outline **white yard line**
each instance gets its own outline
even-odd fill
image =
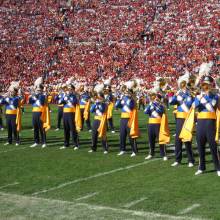
[[[154,212],[141,211],[131,210],[119,208],[109,207],[107,206],[93,205],[85,203],[78,203],[79,206],[84,206],[88,208],[96,211],[103,210],[107,210],[114,211],[120,213],[129,214],[133,216],[145,217],[146,219],[151,218],[159,219],[160,218],[171,220],[201,220],[200,218],[196,218],[183,216],[178,216],[166,214],[162,214]]]
[[[144,219],[158,219],[160,218],[170,220],[201,220],[205,218],[197,218],[185,216],[178,216],[153,212],[141,211],[132,210],[120,208],[116,208],[107,206],[97,205],[93,205],[86,203],[80,203],[68,201],[53,199],[49,199],[45,198],[35,197],[20,195],[12,194],[1,192],[0,191],[0,195],[3,196],[8,197],[10,201],[14,201],[19,203],[20,205],[24,200],[25,202],[25,206],[27,206],[27,202],[29,199],[30,203],[30,204],[34,204],[30,202],[32,201],[41,203],[43,202],[47,202],[53,206],[54,205],[58,204],[62,205],[61,207],[64,205],[69,205],[72,207],[76,207],[80,210],[80,206],[82,210],[83,211],[82,207],[86,207],[86,209],[94,210],[95,211],[99,212],[103,210],[107,210],[118,213],[128,214],[134,216],[144,217]],[[44,209],[44,207],[41,208]]]
[[[74,200],[77,201],[78,201],[90,198],[94,196],[99,194],[99,192],[92,192],[94,193],[90,193],[84,196],[80,197]]]
[[[9,152],[14,151],[21,150],[26,148],[28,147],[18,147],[16,148],[3,151],[0,151],[0,154]]]
[[[190,206],[185,209],[181,210],[178,214],[186,214],[192,211],[192,210],[201,206],[200,204],[194,204]]]
[[[18,146],[15,148],[2,151],[0,151],[0,154],[10,152],[24,149],[29,148],[31,147],[29,146],[23,147],[19,147],[22,145]],[[55,143],[50,143],[46,145],[48,146],[57,145],[62,143],[64,142],[57,142]],[[40,143],[37,147],[34,148],[41,148],[41,147]]]
[[[122,206],[125,208],[129,208],[147,199],[148,198],[144,197],[142,198],[138,199],[140,200],[135,200],[131,202],[124,205]]]
[[[9,136],[6,134],[2,134],[1,133],[0,138],[4,138]]]
[[[77,179],[63,183],[57,186],[42,190],[39,191],[32,194],[32,195],[36,195],[49,192],[49,191],[53,191],[58,189],[63,188],[70,185],[81,182],[86,181],[100,177],[115,173],[121,171],[127,170],[140,166],[147,164],[154,161],[161,160],[160,158],[156,158],[148,161],[146,161],[132,165],[126,166],[127,167],[122,167],[112,170],[100,173],[90,176]]]
[[[18,185],[20,183],[17,182],[13,182],[15,183],[11,183],[3,186],[0,186],[0,189],[2,189],[6,188],[10,186]]]

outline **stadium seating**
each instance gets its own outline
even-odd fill
[[[116,82],[119,78],[121,82],[135,76],[146,80],[144,82],[151,82],[158,76],[175,78],[187,68],[190,72],[196,72],[196,68],[205,60],[214,60],[213,74],[217,74],[220,64],[220,34],[219,30],[220,4],[217,0],[207,1],[203,0],[199,1],[168,1],[156,0],[152,1],[106,0],[79,1],[31,0],[11,1],[7,0],[0,3],[0,25],[1,29],[0,60],[0,83],[5,91],[11,80],[21,80],[25,88],[31,85],[36,78],[43,75],[48,84],[56,84],[60,81],[65,81],[69,76],[74,76],[81,80],[92,84],[102,77],[113,77]]]

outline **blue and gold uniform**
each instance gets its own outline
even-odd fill
[[[108,152],[108,147],[106,135],[107,123],[107,114],[106,116],[107,110],[107,104],[102,100],[97,100],[91,107],[90,112],[95,114],[92,129],[92,144],[91,151],[89,152],[96,151],[97,149],[97,144],[98,136],[101,138],[103,150],[104,150],[104,154]],[[101,129],[103,129],[105,130],[103,135],[100,136]],[[102,98],[103,100],[103,97]]]
[[[8,131],[8,143],[5,144],[12,144],[12,133],[14,136],[14,138],[16,142],[16,145],[18,145],[20,141],[19,138],[19,134],[17,129],[17,125],[16,121],[18,109],[20,104],[20,97],[16,95],[12,95],[14,96],[9,96],[4,98],[0,98],[0,105],[5,105],[6,123]]]
[[[76,128],[75,118],[76,106],[78,102],[76,95],[72,92],[67,93],[62,97],[61,102],[64,106],[63,107],[63,117],[64,135],[64,147],[61,147],[61,149],[68,147],[69,147],[70,143],[70,134],[72,137],[72,145],[76,148],[74,149],[78,149],[79,145],[78,134]]]
[[[149,146],[150,150],[149,152],[149,156],[144,159],[151,159],[151,157],[153,157],[155,153],[155,147],[156,139],[160,140],[159,139],[160,128],[162,116],[165,112],[164,106],[159,102],[155,100],[151,102],[150,102],[148,106],[145,108],[144,113],[149,115],[148,130],[148,134]],[[164,159],[165,160],[167,159],[166,156],[165,144],[160,144],[160,154]]]
[[[199,170],[203,172],[206,168],[205,163],[205,146],[207,142],[208,142],[212,156],[213,162],[216,170],[220,172],[220,168],[219,153],[217,147],[217,143],[215,139],[216,135],[216,130],[217,116],[216,111],[218,107],[219,109],[219,99],[218,95],[216,95],[210,92],[206,93],[200,93],[202,94],[196,96],[195,98],[194,105],[196,109],[197,107],[198,112],[197,116],[196,135],[197,144],[198,148],[200,161],[199,162]]]
[[[90,98],[91,98],[88,91],[83,92],[80,96],[80,103],[79,101],[80,106],[81,116],[82,125],[82,129],[83,131],[84,122],[85,120],[87,127],[87,128],[90,132],[91,130],[90,113]]]
[[[182,145],[183,143],[179,136],[186,118],[188,114],[194,100],[190,93],[187,89],[182,89],[178,91],[177,94],[172,97],[169,101],[170,104],[172,105],[176,105],[176,112],[175,116],[176,120],[175,145],[175,157],[176,163],[172,164],[174,165],[177,165],[181,163],[182,157]],[[185,144],[187,154],[188,158],[188,163],[192,165],[189,166],[191,166],[195,163],[192,150],[192,142],[190,141],[186,141]]]
[[[125,153],[126,149],[126,138],[128,134],[131,147],[133,153],[136,154],[138,150],[137,147],[136,139],[131,137],[129,134],[130,134],[130,129],[128,125],[129,120],[131,117],[131,113],[132,111],[135,107],[135,100],[128,94],[125,95],[121,97],[123,98],[117,100],[114,107],[122,109],[121,110],[120,131],[120,153],[117,155],[121,155]]]
[[[195,115],[197,116],[196,133],[196,138],[199,155],[199,166],[197,171],[194,175],[199,175],[203,173],[206,169],[205,156],[205,147],[207,142],[208,142],[210,149],[212,157],[213,162],[216,170],[217,170],[217,175],[220,176],[220,165],[219,154],[217,146],[217,141],[219,141],[220,112],[220,103],[218,95],[212,93],[211,89],[214,81],[212,77],[204,75],[201,80],[201,90],[200,94],[196,96],[188,115],[184,124],[182,130],[180,134],[180,138],[184,141],[192,140],[193,127],[195,119]]]
[[[34,141],[35,143],[30,147],[36,147],[40,142],[40,137],[41,137],[42,148],[46,146],[46,133],[44,127],[43,128],[42,114],[44,110],[44,107],[46,103],[46,96],[41,90],[41,92],[31,95],[29,99],[29,102],[32,106],[32,122],[34,130]],[[39,135],[40,133],[40,136]]]
[[[59,130],[61,127],[61,123],[63,116],[63,104],[61,103],[64,95],[64,92],[59,93],[55,98],[55,101],[57,101],[58,105],[57,122],[57,129],[55,130]]]

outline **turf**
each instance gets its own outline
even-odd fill
[[[207,172],[200,176],[193,176],[198,166],[187,168],[187,161],[185,156],[181,166],[173,168],[169,165],[174,161],[173,150],[168,148],[169,160],[164,162],[160,159],[158,149],[155,160],[143,161],[148,151],[147,133],[146,124],[147,118],[141,110],[139,113],[141,136],[138,140],[139,152],[136,158],[130,158],[130,151],[121,157],[115,156],[119,150],[119,111],[114,111],[114,122],[117,132],[114,134],[108,133],[108,139],[110,150],[109,155],[104,155],[100,144],[97,152],[92,154],[87,153],[91,145],[91,133],[85,130],[80,133],[80,150],[74,152],[72,148],[60,151],[59,147],[63,145],[63,129],[55,133],[56,115],[56,106],[52,106],[52,128],[47,135],[48,148],[43,149],[39,147],[33,149],[28,147],[33,143],[33,133],[31,123],[31,108],[26,105],[23,117],[23,129],[21,133],[21,145],[17,147],[13,145],[3,146],[6,141],[6,131],[0,132],[0,219],[188,219],[220,219],[220,206],[219,202],[220,194],[220,179],[213,170],[213,166],[210,155],[207,156]],[[175,126],[171,108],[168,112],[171,131],[173,135]],[[181,214],[181,211],[198,203],[199,207],[191,210],[185,214]],[[143,198],[144,200],[130,206],[126,205]],[[198,156],[195,157],[198,165]],[[86,196],[95,193],[92,197]],[[194,144],[195,155],[197,151]]]

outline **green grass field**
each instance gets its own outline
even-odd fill
[[[213,170],[213,166],[210,155],[207,156],[207,172],[200,176],[194,176],[198,163],[198,156],[196,156],[197,165],[193,168],[188,168],[185,155],[181,166],[174,168],[170,166],[174,159],[172,146],[168,146],[169,161],[160,160],[158,148],[155,158],[149,161],[143,160],[148,152],[147,134],[146,125],[147,118],[142,111],[139,112],[141,136],[138,140],[139,152],[135,158],[130,158],[130,152],[120,157],[116,156],[119,150],[119,111],[114,111],[114,121],[117,133],[113,134],[109,133],[108,138],[110,149],[109,154],[104,155],[100,144],[97,153],[88,154],[91,143],[91,133],[84,131],[80,133],[80,150],[74,152],[73,148],[62,150],[58,148],[63,145],[63,129],[55,133],[56,115],[56,107],[52,106],[52,118],[53,126],[47,135],[48,147],[43,149],[41,147],[33,148],[28,147],[33,143],[33,133],[31,125],[31,108],[26,107],[23,117],[23,129],[21,133],[21,146],[2,146],[6,141],[6,130],[0,132],[0,219],[12,219],[16,220],[25,219],[98,219],[202,219],[220,219],[220,179]],[[174,120],[170,109],[169,118],[171,131],[174,135]],[[194,144],[194,153],[198,154]]]

